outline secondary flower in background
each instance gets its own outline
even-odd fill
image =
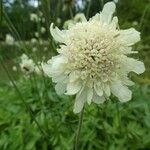
[[[83,13],[79,13],[77,14],[76,14],[74,18],[66,21],[65,22],[63,27],[66,29],[67,29],[75,25],[76,23],[86,21],[86,19]]]
[[[43,33],[43,35],[46,31],[45,27],[41,27],[41,33]]]
[[[44,47],[44,51],[45,53],[48,49],[48,47]]]
[[[62,20],[58,17],[56,20],[56,22],[59,26],[60,25]]]
[[[36,46],[35,48],[34,46],[32,49],[32,52],[36,52],[37,50]]]
[[[33,44],[37,43],[37,39],[33,38],[31,40],[32,45]]]
[[[35,37],[39,38],[37,37],[39,37],[39,33],[37,32],[35,32]]]
[[[6,34],[6,37],[5,42],[9,45],[13,45],[15,40],[14,39],[10,34]]]
[[[37,14],[33,13],[31,14],[30,15],[30,20],[34,22],[38,22],[38,18]]]
[[[13,66],[12,69],[15,73],[17,71],[17,67],[15,66]]]
[[[114,0],[115,3],[118,3],[119,0]]]
[[[140,40],[140,33],[133,28],[128,29],[124,30],[119,29],[118,24],[118,18],[113,16],[116,7],[114,2],[109,2],[104,5],[103,11],[97,14],[88,21],[85,18],[82,22],[72,25],[68,30],[64,30],[60,31],[57,27],[53,28],[53,24],[51,24],[50,30],[53,37],[56,41],[60,43],[60,46],[57,50],[60,55],[52,57],[46,64],[42,64],[44,72],[56,83],[55,89],[58,94],[76,95],[74,107],[74,112],[79,113],[82,109],[85,103],[91,104],[92,101],[98,104],[102,103],[112,94],[117,97],[121,102],[125,102],[130,100],[132,96],[132,92],[126,87],[134,84],[128,77],[128,73],[132,71],[138,74],[144,73],[145,68],[143,62],[137,60],[129,57],[128,55],[136,52],[131,50],[133,45]]]
[[[32,59],[29,59],[27,55],[25,54],[24,53],[21,57],[21,61],[20,66],[22,72],[28,74],[30,74],[34,72],[35,66],[35,65]]]
[[[44,24],[45,22],[45,18],[42,18],[41,22],[42,21]]]
[[[43,15],[43,14],[40,10],[39,12],[39,16],[42,17]]]

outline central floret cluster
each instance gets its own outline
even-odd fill
[[[104,81],[110,80],[113,74],[115,74],[116,70],[119,68],[120,58],[119,56],[121,52],[119,52],[120,44],[117,38],[119,33],[115,30],[111,28],[110,29],[108,25],[104,25],[99,22],[94,22],[90,23],[78,23],[75,27],[71,28],[69,32],[70,32],[69,36],[67,38],[66,46],[61,46],[61,50],[65,52],[64,53],[68,59],[68,68],[71,72],[73,70],[80,71],[81,77],[83,79],[89,78],[92,79],[98,79]],[[103,30],[99,30],[100,27]]]
[[[52,35],[55,40],[60,43],[58,50],[59,55],[52,57],[47,63],[42,65],[44,71],[56,84],[55,89],[58,94],[76,95],[76,98],[74,108],[74,112],[77,113],[81,111],[86,101],[89,105],[92,101],[99,104],[102,103],[112,94],[117,97],[121,102],[125,102],[131,100],[132,92],[126,87],[134,84],[128,77],[128,73],[132,71],[139,74],[144,72],[145,68],[143,63],[135,59],[128,57],[130,53],[135,53],[135,51],[132,51],[132,45],[133,45],[140,40],[140,33],[132,28],[125,30],[120,30],[118,26],[118,21],[117,17],[112,17],[115,10],[115,4],[112,2],[108,2],[110,3],[105,4],[103,9],[101,13],[97,14],[88,21],[87,21],[84,16],[80,23],[79,22],[70,26],[68,30],[64,30],[60,31],[57,27],[53,28],[53,24],[51,24],[50,30]]]

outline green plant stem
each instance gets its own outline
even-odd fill
[[[104,0],[99,0],[101,5],[101,9],[103,9],[104,4]]]
[[[20,49],[22,52],[27,54],[27,49],[28,49],[24,43],[23,43],[19,34],[15,27],[11,21],[9,17],[5,11],[3,9],[3,12],[4,18],[6,22],[9,29],[14,36],[15,38],[16,36],[16,40],[18,40],[22,49]]]
[[[143,25],[144,20],[149,7],[150,7],[150,1],[145,7],[144,12],[143,10],[143,14],[140,21],[139,25],[139,29],[141,29]]]
[[[90,10],[91,4],[91,0],[88,2],[88,5],[86,13],[86,17],[88,20]]]
[[[3,15],[3,4],[2,0],[0,0],[0,25],[2,23]]]
[[[80,114],[78,127],[76,135],[75,148],[75,150],[80,150],[78,149],[79,145],[80,136],[82,124],[83,119],[84,107],[83,108]]]
[[[69,6],[69,10],[71,19],[75,18],[73,16],[73,12],[71,6]]]
[[[119,103],[117,102],[116,104],[117,116],[119,123],[119,127],[120,133],[122,131],[121,126],[121,114],[119,108]]]

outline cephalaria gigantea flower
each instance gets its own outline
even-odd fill
[[[21,59],[20,67],[22,72],[28,74],[30,74],[34,72],[35,66],[35,65],[32,59],[31,58],[30,60],[26,54],[22,54]]]
[[[6,34],[6,37],[5,42],[9,45],[13,45],[15,42],[14,38],[9,34]]]
[[[144,72],[145,68],[143,62],[130,57],[128,55],[136,52],[132,50],[132,46],[140,40],[140,33],[133,28],[131,28],[124,30],[119,29],[118,24],[118,19],[116,16],[112,17],[116,7],[114,2],[109,2],[104,5],[103,11],[88,20],[84,19],[81,23],[77,23],[72,26],[67,30],[59,30],[56,26],[55,29],[51,23],[50,31],[55,41],[60,43],[59,47],[57,50],[59,54],[51,58],[46,64],[42,64],[44,72],[56,83],[55,89],[58,94],[76,95],[74,107],[74,113],[79,113],[82,109],[85,103],[91,104],[93,102],[99,104],[104,102],[112,94],[118,98],[122,102],[126,102],[130,100],[132,96],[132,92],[131,92],[128,87],[134,84],[128,77],[129,72],[134,72],[140,74]]]

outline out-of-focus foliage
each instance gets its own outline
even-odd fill
[[[43,78],[35,77],[35,79],[32,76],[27,79],[22,79],[17,82],[17,85],[21,92],[25,100],[31,107],[33,111],[34,116],[37,120],[41,127],[48,135],[48,137],[42,134],[33,119],[17,94],[15,90],[10,83],[3,85],[3,88],[0,89],[0,102],[1,106],[0,113],[0,128],[1,132],[0,137],[0,148],[4,150],[14,150],[18,149],[35,150],[41,150],[53,149],[60,150],[73,149],[74,140],[78,119],[77,115],[72,113],[73,105],[73,98],[69,98],[65,96],[61,97],[57,96],[53,88],[53,84],[49,84],[48,78],[43,82]],[[100,149],[119,150],[123,149],[125,150],[130,149],[134,150],[141,149],[149,149],[150,143],[150,114],[149,87],[145,85],[141,86],[137,85],[133,87],[133,97],[132,101],[126,104],[122,104],[118,103],[113,97],[103,105],[97,106],[93,104],[89,107],[87,105],[84,117],[83,124],[81,139],[81,149]],[[33,83],[31,86],[31,81]],[[38,94],[37,89],[39,92]]]
[[[58,26],[62,28],[65,21],[72,18],[77,13],[82,12],[89,18],[99,12],[102,8],[103,4],[108,0],[41,0],[38,7],[33,6],[34,0],[16,0],[12,1],[8,0],[3,0],[3,6],[4,10],[2,23],[0,25],[0,54],[3,58],[3,62],[10,74],[14,78],[16,85],[27,105],[31,106],[33,117],[30,113],[29,109],[27,109],[18,93],[10,81],[3,67],[0,64],[0,149],[5,150],[69,150],[73,149],[75,135],[78,122],[78,116],[72,113],[74,97],[62,96],[61,97],[56,94],[50,79],[34,74],[28,76],[21,73],[19,69],[20,56],[23,52],[29,55],[36,63],[41,62],[46,60],[56,53],[56,49],[57,43],[54,43],[49,32],[50,23],[53,22]],[[131,75],[134,81],[139,82],[134,86],[132,87],[133,93],[133,98],[129,103],[121,104],[113,97],[103,105],[97,106],[93,104],[85,109],[82,132],[81,133],[80,149],[87,150],[149,150],[150,148],[150,64],[150,47],[149,43],[150,37],[150,0],[118,0],[116,13],[119,19],[120,28],[126,28],[133,27],[141,32],[141,41],[134,48],[139,51],[139,55],[135,55],[135,57],[139,58],[145,62],[146,68],[144,75],[140,76]],[[15,38],[15,45],[6,45],[4,41],[7,33],[9,33]],[[39,18],[38,23],[30,21],[30,14],[35,13]],[[43,27],[46,29],[46,33],[41,33],[40,28]],[[14,64],[17,68],[17,71],[11,71]],[[39,128],[35,122],[35,118],[40,126]],[[36,43],[32,40],[36,38]],[[39,35],[35,35],[36,31]]]

